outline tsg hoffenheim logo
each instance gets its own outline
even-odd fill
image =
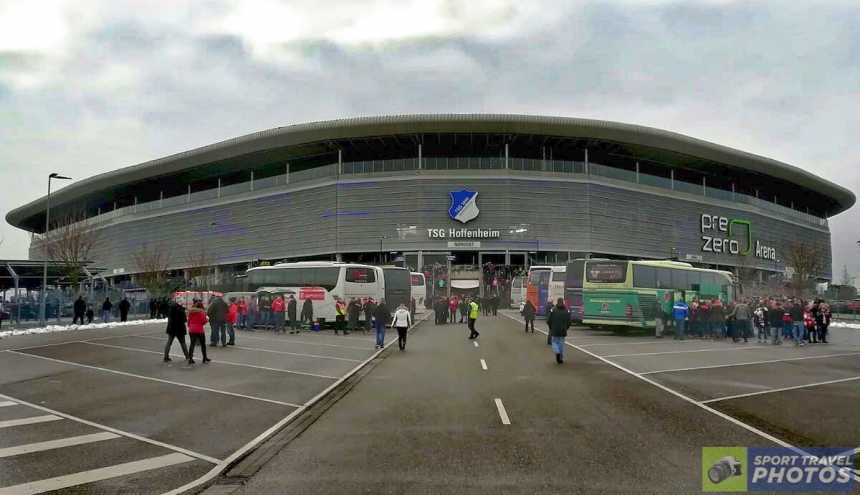
[[[452,219],[465,224],[478,216],[479,212],[476,201],[478,193],[470,191],[465,190],[454,191],[449,193],[451,198],[451,206],[449,209],[449,215]]]

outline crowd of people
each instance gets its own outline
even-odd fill
[[[496,316],[500,307],[501,301],[501,297],[495,294],[491,294],[484,297],[473,295],[456,295],[449,297],[437,297],[432,307],[436,316],[435,320],[435,324],[457,323],[459,318],[459,323],[467,323],[470,302],[475,302],[478,306],[481,313],[485,316],[491,315]]]
[[[759,343],[770,343],[778,345],[785,341],[791,341],[797,346],[803,346],[809,343],[827,343],[828,328],[832,318],[830,306],[820,298],[811,301],[795,298],[770,297],[766,298],[744,298],[725,304],[718,299],[696,298],[689,305],[681,298],[674,302],[671,311],[667,312],[659,301],[656,306],[656,336],[661,338],[667,326],[673,327],[676,340],[689,336],[704,339],[730,339],[734,342],[747,341],[755,337]]]
[[[95,316],[93,305],[87,302],[80,294],[73,304],[73,318],[72,325],[79,324],[92,324]],[[112,312],[114,305],[111,301],[109,296],[100,305],[100,316],[103,323],[110,323]],[[117,305],[120,322],[126,322],[131,308],[131,304],[126,297],[124,297]]]

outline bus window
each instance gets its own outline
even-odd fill
[[[656,288],[667,289],[673,288],[672,285],[672,270],[668,268],[656,268],[656,279],[657,283]]]
[[[586,265],[586,281],[592,283],[624,283],[626,280],[628,262],[624,261],[608,261],[606,262],[588,262]]]
[[[687,271],[683,270],[674,270],[670,269],[672,281],[672,288],[678,290],[688,290],[689,286],[688,279],[688,275]]]
[[[638,265],[634,265],[633,280],[634,287],[639,288],[657,288],[656,274],[656,270],[653,266]]]
[[[688,278],[690,290],[697,292],[700,292],[701,288],[701,281],[702,273],[697,271],[689,271],[688,274]]]
[[[565,284],[566,288],[583,288],[583,271],[585,262],[581,260],[568,263],[567,268],[565,273],[566,277]]]
[[[565,272],[557,271],[553,271],[551,280],[554,282],[564,282],[566,279],[566,274]]]

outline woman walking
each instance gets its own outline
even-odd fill
[[[549,333],[551,337],[552,346],[558,364],[563,364],[565,341],[567,335],[567,331],[570,324],[570,315],[568,311],[565,307],[563,298],[559,298],[555,307],[548,318],[548,322],[550,329]]]
[[[207,357],[205,339],[205,324],[208,322],[207,315],[201,300],[194,300],[193,307],[189,310],[187,317],[188,323],[188,332],[190,336],[190,347],[188,355],[188,363],[192,364],[196,363],[193,359],[195,344],[199,342],[204,363],[210,362],[210,359]]]
[[[398,335],[398,344],[401,351],[405,351],[407,336],[408,329],[411,324],[411,317],[409,312],[405,305],[401,304],[398,308],[393,317],[392,325],[397,329]]]
[[[168,362],[172,361],[169,356],[173,341],[176,339],[180,345],[186,360],[190,359],[185,340],[186,330],[186,315],[185,310],[180,304],[172,303],[169,309],[167,327],[166,331],[168,338],[165,348],[163,361]]]
[[[525,332],[529,334],[529,328],[531,328],[531,333],[534,333],[534,324],[536,309],[531,302],[527,300],[524,304],[521,313],[524,319],[525,323]]]

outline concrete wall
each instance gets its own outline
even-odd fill
[[[449,250],[448,239],[428,239],[427,228],[490,228],[502,231],[499,240],[481,240],[481,250],[588,252],[659,258],[671,257],[674,247],[681,259],[687,254],[702,255],[704,262],[782,270],[788,245],[796,239],[814,243],[826,256],[821,276],[831,278],[830,235],[826,227],[812,226],[782,218],[747,205],[736,205],[709,198],[598,178],[568,179],[502,172],[463,171],[459,174],[428,174],[341,180],[328,180],[230,198],[230,203],[221,200],[112,219],[100,229],[101,244],[94,261],[111,269],[135,271],[131,255],[145,244],[158,245],[169,251],[174,268],[189,266],[189,259],[204,251],[219,264],[320,254],[379,251],[383,235],[383,251]],[[716,215],[752,222],[752,238],[776,249],[777,262],[754,258],[702,252],[701,214]],[[448,218],[449,192],[461,189],[477,190],[480,215],[465,226]]]

